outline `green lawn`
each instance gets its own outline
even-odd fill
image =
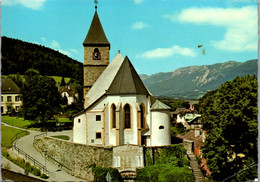
[[[57,118],[58,120],[58,122],[73,122],[68,118]]]
[[[1,126],[1,145],[2,147],[6,147],[8,148],[12,147],[11,139],[18,133],[22,132],[23,131],[15,128],[9,127],[2,125]],[[26,133],[26,132],[24,132],[20,134],[19,133],[18,138],[20,138],[26,135]],[[27,134],[29,134],[29,132],[27,132]]]
[[[27,128],[27,126],[28,126],[32,123],[28,120],[24,120],[23,118],[19,117],[10,117],[6,115],[7,116],[2,116],[1,121],[4,123],[14,126],[21,128]],[[58,120],[58,122],[73,122],[68,118],[57,118]]]
[[[24,120],[23,118],[19,117],[20,118],[16,117],[10,117],[6,115],[7,116],[1,116],[1,122],[14,126],[21,128],[27,128],[27,126],[28,126],[32,123],[28,120]]]
[[[71,138],[69,136],[65,135],[58,135],[54,136],[50,136],[52,137],[65,140],[69,140]]]

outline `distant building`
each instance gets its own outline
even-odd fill
[[[174,113],[173,113],[176,119],[176,123],[179,123],[183,125],[186,129],[190,129],[201,128],[202,124],[201,123],[201,114],[198,114],[196,110],[194,110],[194,107],[189,108],[191,109],[181,108],[177,108]]]
[[[143,83],[127,56],[123,57],[119,52],[109,65],[109,56],[110,44],[107,39],[99,19],[97,12],[95,12],[89,31],[83,43],[84,49],[84,110],[74,116],[73,141],[79,143],[91,145],[114,146],[119,146],[128,144],[137,145],[156,146],[171,145],[170,124],[170,107],[156,99],[148,90]]]
[[[22,104],[21,98],[20,89],[11,79],[3,79],[2,77],[1,82],[2,83],[1,90],[1,113],[3,114],[7,114],[11,113],[12,107],[17,113],[20,109]]]
[[[59,90],[59,92],[63,98],[66,97],[67,97],[68,103],[66,104],[70,105],[75,102],[75,100],[78,96],[78,94],[74,92],[74,90],[72,86],[67,86],[67,85],[65,86],[60,86],[58,92]]]

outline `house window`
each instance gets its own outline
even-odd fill
[[[101,115],[96,115],[96,121],[101,121]]]
[[[141,116],[141,121],[140,119],[141,124],[141,128],[145,128],[145,115],[144,111],[145,113],[144,106],[142,105],[140,105],[140,110],[141,114],[140,112]]]
[[[94,143],[94,139],[91,139],[91,143]]]
[[[15,101],[18,102],[19,102],[19,96],[15,96]]]
[[[131,127],[131,111],[129,103],[128,105],[127,103],[124,107],[124,124],[125,128],[124,126],[125,129],[130,129]]]
[[[165,126],[160,125],[162,126],[159,126],[159,128],[160,130],[165,128],[163,127]]]
[[[12,100],[11,96],[7,96],[7,101],[9,102],[13,101]]]
[[[7,106],[7,111],[10,112],[11,112],[11,106]]]
[[[5,112],[4,111],[4,108],[2,106],[1,108],[1,113]]]
[[[96,139],[101,139],[102,135],[101,136],[101,132],[96,132]]]
[[[1,96],[1,102],[3,102],[3,96]]]
[[[116,128],[116,106],[113,104],[111,107],[111,114],[112,128]]]
[[[16,106],[15,110],[16,108],[16,112],[18,112],[20,108],[19,106]]]
[[[95,48],[93,54],[93,60],[101,60],[101,56],[100,52],[98,48]]]
[[[82,122],[81,121],[81,119],[78,119],[78,123]]]

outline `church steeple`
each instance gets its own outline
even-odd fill
[[[108,45],[110,49],[110,44],[106,36],[101,23],[99,17],[97,13],[97,11],[96,10],[90,27],[86,37],[83,43],[83,46],[94,46],[92,45],[101,46],[99,45],[103,46]]]
[[[88,32],[86,37],[83,43],[84,49],[84,87],[83,91],[84,97],[96,81],[109,64],[109,58],[110,44],[106,36],[97,13],[97,0],[94,1],[95,5],[95,13]]]

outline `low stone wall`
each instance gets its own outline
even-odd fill
[[[94,181],[94,176],[92,173],[91,165],[96,164],[96,166],[99,166],[108,168],[113,167],[119,169],[119,171],[129,170],[133,170],[136,168],[141,168],[148,165],[159,164],[162,158],[169,154],[164,152],[174,150],[179,151],[181,146],[176,146],[173,148],[170,146],[148,147],[134,146],[131,145],[127,146],[114,147],[114,152],[112,147],[93,146],[89,145],[74,143],[59,139],[50,137],[42,137],[34,140],[34,145],[37,150],[44,156],[43,151],[46,150],[47,159],[60,166],[66,171],[72,175],[90,181]],[[122,167],[127,168],[122,170]]]
[[[113,154],[113,150],[111,147],[107,148],[96,146],[92,146],[81,144],[74,143],[63,140],[50,137],[42,137],[34,140],[34,147],[43,155],[43,151],[47,151],[46,153],[47,159],[61,166],[64,170],[73,175],[89,181],[93,181],[94,179],[90,166],[95,163],[97,166],[108,167],[112,167]]]

